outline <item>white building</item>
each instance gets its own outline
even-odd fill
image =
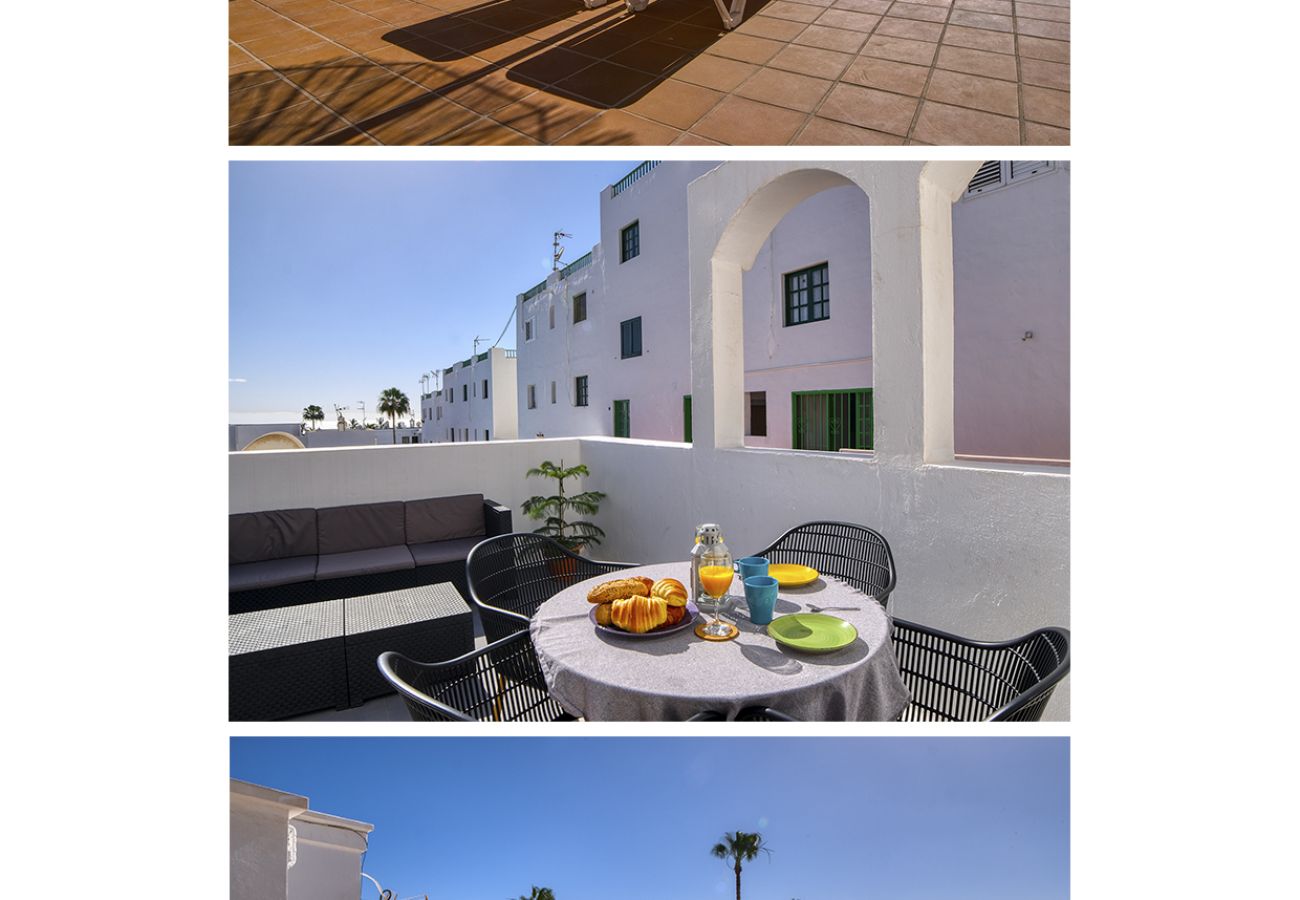
[[[495,347],[443,370],[442,390],[422,395],[423,440],[428,443],[443,443],[513,439],[518,437],[516,351]]]
[[[362,861],[373,825],[310,810],[307,798],[233,779],[230,783],[230,900],[356,900],[361,891]]]
[[[516,298],[520,436],[601,435],[677,441],[692,440],[687,186],[716,163],[646,163],[600,196],[601,241],[590,254]],[[1069,409],[1068,306],[1069,302],[1068,167],[1059,163],[991,163],[981,168],[969,191],[953,206],[958,453],[976,455],[1068,459]],[[867,195],[852,185],[821,191],[794,207],[773,227],[743,279],[743,331],[745,442],[749,446],[823,450],[874,449],[871,208]]]

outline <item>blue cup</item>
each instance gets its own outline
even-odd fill
[[[774,578],[764,575],[745,577],[743,585],[751,623],[758,625],[767,625],[772,621],[778,594],[779,582]]]
[[[766,557],[753,556],[742,558],[736,561],[736,567],[742,582],[749,577],[762,576],[768,576],[769,561]]]

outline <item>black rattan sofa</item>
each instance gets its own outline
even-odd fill
[[[449,497],[352,505],[317,509],[307,508],[233,514],[229,518],[229,614],[234,614],[377,593],[442,582],[452,582],[463,597],[467,597],[466,560],[471,549],[485,538],[512,532],[511,510],[476,493]]]

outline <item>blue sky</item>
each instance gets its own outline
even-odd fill
[[[1069,759],[1066,738],[597,738],[387,738],[232,738],[232,777],[308,796],[313,809],[375,824],[364,868],[400,898],[427,893],[432,900],[507,900],[527,893],[531,884],[552,887],[558,900],[649,900],[734,898],[734,875],[707,852],[725,831],[759,831],[775,852],[746,866],[742,878],[744,900],[858,900],[862,898],[1044,900],[1068,897]]]
[[[321,405],[332,428],[334,404],[353,407],[347,417],[361,417],[357,402],[363,399],[371,416],[380,391],[394,385],[405,391],[417,409],[420,374],[470,356],[475,336],[487,337],[479,352],[494,343],[509,318],[516,295],[544,278],[550,269],[551,235],[558,228],[571,234],[565,261],[583,256],[599,239],[599,191],[640,164],[636,160],[611,162],[230,162],[230,422],[297,421],[303,406]],[[513,322],[500,346],[514,347]]]

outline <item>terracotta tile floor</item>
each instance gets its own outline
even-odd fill
[[[589,11],[577,0],[229,0],[230,144],[950,144],[1069,144],[1069,0],[750,0],[743,24],[727,34],[710,0],[657,0],[635,15],[616,2]]]

